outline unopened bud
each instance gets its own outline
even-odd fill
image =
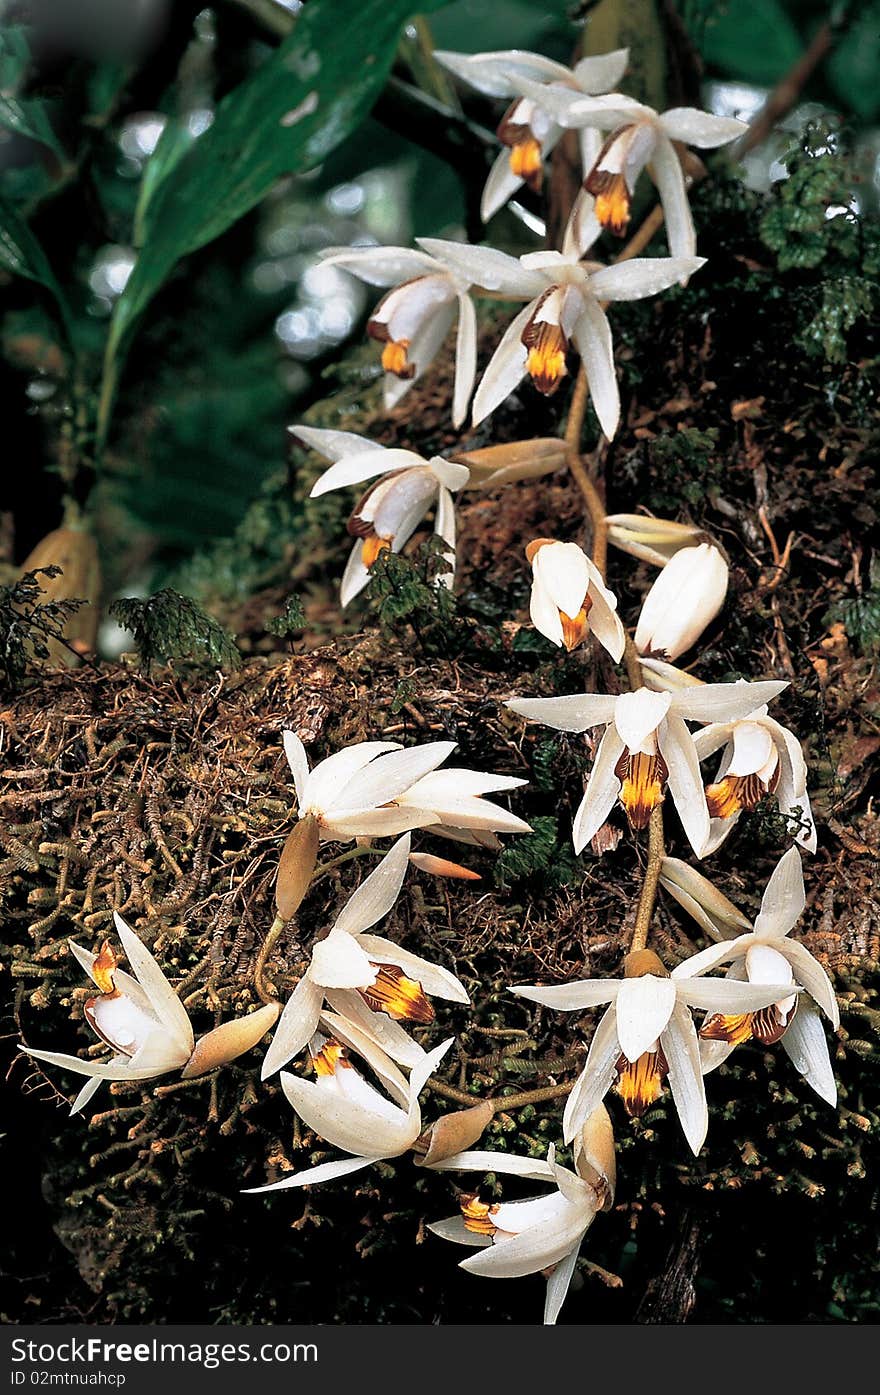
[[[663,568],[680,549],[711,541],[705,531],[691,525],[635,514],[619,514],[607,516],[608,542],[632,556],[659,567]]]
[[[453,879],[476,880],[481,879],[480,874],[466,867],[446,859],[426,853],[411,853],[408,860],[419,869],[432,875]]]
[[[573,1156],[575,1171],[596,1190],[600,1210],[608,1210],[612,1206],[616,1187],[616,1165],[613,1129],[610,1114],[601,1102],[588,1117],[574,1141]]]
[[[70,648],[52,639],[47,641],[48,659],[43,661],[55,666],[73,666],[78,661],[71,649],[80,654],[92,653],[95,648],[101,585],[101,575],[96,543],[90,534],[79,529],[63,527],[48,533],[35,547],[22,564],[21,575],[52,566],[60,568],[60,573],[53,577],[37,577],[43,595],[40,603],[80,600],[85,602],[64,622],[63,633]]]
[[[430,1167],[472,1147],[479,1139],[494,1116],[494,1107],[490,1101],[482,1101],[474,1106],[450,1112],[439,1119],[421,1136],[414,1148],[416,1163],[421,1166]]]
[[[716,942],[736,937],[751,930],[752,926],[748,918],[703,875],[678,858],[666,857],[661,864],[660,883],[678,902],[707,934]]]
[[[465,487],[470,490],[487,490],[519,480],[539,478],[562,468],[565,463],[565,444],[559,438],[538,438],[533,440],[512,442],[461,453],[456,457],[470,469],[470,479]]]
[[[284,921],[288,920],[295,914],[309,887],[317,859],[319,840],[318,822],[314,815],[307,814],[297,822],[287,839],[279,860],[275,892],[276,909]]]
[[[183,1079],[194,1078],[237,1058],[255,1046],[274,1025],[281,1012],[281,1003],[271,1002],[246,1016],[233,1019],[218,1026],[197,1041],[192,1054],[181,1073]]]

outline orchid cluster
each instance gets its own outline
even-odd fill
[[[688,1146],[699,1154],[710,1124],[705,1079],[742,1042],[780,1043],[811,1088],[832,1106],[837,1094],[822,1017],[838,1028],[838,1006],[827,973],[793,932],[805,905],[801,852],[815,852],[816,837],[801,743],[770,712],[786,681],[704,682],[676,662],[693,648],[725,604],[730,568],[721,545],[686,523],[619,513],[600,524],[613,547],[658,570],[629,637],[599,561],[574,542],[540,536],[527,544],[531,622],[566,655],[595,642],[607,657],[597,671],[625,663],[630,687],[546,697],[510,697],[505,707],[528,721],[589,738],[593,764],[571,828],[574,850],[604,854],[608,822],[624,820],[635,837],[649,829],[648,875],[677,901],[710,943],[669,969],[646,943],[654,892],[641,900],[621,977],[511,986],[510,993],[552,1011],[579,1014],[602,1007],[582,1072],[569,1091],[561,1128],[572,1166],[559,1164],[554,1146],[539,1160],[473,1149],[504,1096],[425,1121],[419,1100],[454,1043],[424,1044],[435,1022],[434,999],[467,1009],[469,993],[454,971],[375,931],[397,905],[409,867],[452,878],[476,875],[439,855],[411,850],[414,831],[491,851],[530,825],[486,797],[524,785],[519,777],[447,766],[456,743],[438,740],[406,748],[381,738],[347,745],[312,766],[297,732],[282,733],[296,800],[296,818],[280,856],[275,895],[278,917],[266,943],[292,923],[316,876],[348,855],[317,866],[322,844],[354,843],[353,855],[375,855],[374,840],[395,840],[340,908],[327,913],[288,996],[195,1040],[185,1007],[141,939],[117,916],[117,930],[135,977],[121,971],[108,941],[94,954],[71,942],[71,951],[100,992],[84,1004],[85,1020],[113,1055],[97,1061],[24,1047],[32,1057],[90,1077],[73,1106],[80,1111],[102,1079],[139,1082],[178,1069],[186,1078],[230,1062],[275,1029],[262,1061],[262,1080],[279,1075],[285,1099],[307,1127],[342,1155],[250,1190],[264,1192],[311,1186],[411,1152],[418,1166],[445,1171],[506,1174],[542,1184],[542,1193],[523,1200],[484,1201],[478,1189],[460,1193],[459,1215],[430,1225],[433,1233],[476,1250],[461,1267],[490,1278],[542,1273],[547,1280],[544,1322],[555,1323],[593,1218],[614,1204],[614,1140],[605,1098],[616,1092],[627,1115],[639,1119],[668,1087]],[[621,415],[606,303],[650,296],[684,281],[699,268],[680,146],[718,147],[741,135],[743,123],[684,108],[660,114],[611,89],[625,73],[627,51],[582,60],[572,68],[517,50],[473,55],[437,53],[440,63],[483,93],[511,103],[497,130],[503,147],[485,185],[482,216],[488,220],[523,184],[540,188],[544,161],[565,129],[578,131],[584,179],[561,250],[512,257],[491,248],[425,238],[418,248],[329,249],[324,260],[387,290],[366,328],[381,345],[387,404],[394,407],[428,366],[457,320],[453,422],[483,422],[526,376],[545,395],[560,388],[572,345],[581,358],[599,425],[610,439]],[[522,443],[502,457],[491,447],[450,459],[389,447],[348,432],[296,425],[295,437],[330,462],[311,493],[368,485],[347,523],[354,542],[342,582],[343,607],[365,588],[383,551],[400,552],[429,513],[450,565],[455,566],[455,494],[550,472],[562,463],[557,442]],[[770,878],[754,924],[702,872],[665,852],[662,822],[668,795],[695,860],[716,854],[742,814],[773,796],[794,840]],[[604,230],[624,234],[636,182],[646,168],[658,187],[672,255],[603,266],[584,258]],[[477,359],[475,293],[524,303],[500,341],[474,395]]]

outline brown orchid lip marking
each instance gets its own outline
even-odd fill
[[[626,750],[616,763],[614,773],[621,781],[620,800],[624,807],[631,827],[637,830],[643,829],[648,825],[652,811],[663,799],[662,789],[668,775],[668,767],[660,754],[633,753]]]
[[[509,164],[512,173],[523,180],[532,191],[540,192],[543,181],[543,159],[541,145],[529,123],[514,120],[513,115],[520,103],[517,99],[505,114],[497,129],[497,135],[502,144],[510,148]]]
[[[659,1045],[656,1051],[642,1053],[633,1064],[622,1053],[615,1066],[617,1077],[614,1089],[620,1096],[629,1117],[640,1118],[647,1108],[657,1100],[662,1093],[664,1080],[668,1072],[668,1063]]]
[[[707,1040],[721,1041],[735,1046],[754,1039],[764,1045],[772,1045],[779,1041],[791,1023],[797,1003],[785,1020],[775,1004],[754,1012],[735,1015],[716,1014],[707,1018],[699,1032],[700,1037]]]
[[[601,226],[621,238],[625,233],[631,217],[631,198],[625,175],[620,172],[614,172],[601,168],[603,162],[611,148],[629,127],[623,126],[611,133],[603,144],[595,163],[583,182],[585,190],[595,197],[595,215]]]
[[[392,1020],[413,1022],[422,1025],[429,1025],[435,1018],[434,1010],[423,991],[420,983],[407,977],[398,966],[391,964],[373,964],[373,968],[378,970],[374,984],[357,990],[368,1006],[374,1011],[386,1013]]]
[[[753,811],[765,797],[776,789],[779,779],[779,766],[768,781],[762,780],[757,773],[742,776],[728,775],[716,783],[707,786],[705,792],[710,817],[728,819],[743,810]]]
[[[534,311],[521,336],[521,341],[528,351],[526,369],[540,393],[549,396],[556,392],[567,372],[566,361],[568,342],[559,324],[537,318],[543,304],[556,288],[550,287],[538,300]]]

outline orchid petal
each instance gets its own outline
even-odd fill
[[[609,726],[601,739],[583,797],[574,818],[572,832],[573,843],[576,853],[580,854],[602,826],[614,807],[621,789],[621,781],[614,771],[625,747],[614,726]]]
[[[592,727],[607,724],[614,720],[616,697],[597,694],[577,694],[563,697],[532,699],[516,699],[505,703],[506,707],[529,720],[535,721],[562,731],[581,733]]]
[[[449,1240],[473,1248],[485,1248],[493,1243],[491,1237],[486,1235],[479,1235],[467,1229],[464,1218],[460,1214],[427,1225],[427,1230],[443,1239]]]
[[[754,925],[755,933],[764,936],[784,937],[794,927],[804,910],[806,902],[801,858],[796,846],[792,847],[783,856],[777,864],[764,892],[760,911]]]
[[[668,769],[668,786],[684,830],[697,857],[701,857],[710,832],[710,820],[700,772],[699,762],[690,732],[682,719],[671,710],[658,733],[658,747]]]
[[[371,761],[385,752],[399,749],[400,743],[392,741],[365,741],[339,750],[317,764],[308,777],[302,799],[303,806],[323,811],[330,808],[341,799],[353,777]]]
[[[798,1009],[782,1037],[781,1042],[795,1067],[818,1095],[834,1108],[837,1103],[837,1088],[832,1069],[825,1032],[818,1010],[809,999],[802,997],[798,1005]]]
[[[393,1062],[410,1069],[423,1059],[425,1051],[405,1030],[400,1024],[383,1013],[371,1011],[356,989],[327,989],[324,995],[326,1003],[333,1012],[324,1011],[321,1018],[328,1022],[338,1018],[346,1023],[349,1031],[353,1028],[370,1041]],[[393,1095],[395,1093],[384,1076],[380,1076]],[[362,1047],[357,1049],[367,1058]],[[407,1096],[400,1098],[402,1105]]]
[[[616,87],[625,73],[629,60],[630,52],[629,48],[621,48],[607,53],[583,58],[576,63],[573,70],[576,82],[583,91],[590,94],[607,92]]]
[[[676,1000],[676,984],[669,978],[663,978],[652,975],[646,975],[635,978],[623,979],[616,997],[616,1031],[622,1052],[630,1062],[635,1062],[643,1054],[651,1049],[669,1022]]]
[[[669,1086],[685,1136],[694,1154],[699,1154],[708,1130],[708,1110],[702,1073],[698,1037],[690,1014],[684,1006],[676,1004],[668,1029],[661,1036],[661,1046],[667,1061]]]
[[[310,498],[316,498],[336,489],[359,483],[396,470],[425,466],[422,457],[410,451],[401,449],[386,449],[379,455],[374,451],[362,450],[342,458],[332,465],[317,479],[310,492]]]
[[[494,248],[434,238],[418,238],[419,243],[446,265],[463,281],[511,298],[532,299],[546,288],[545,279],[524,267],[520,260]]]
[[[467,1004],[470,1000],[466,991],[458,978],[445,968],[408,951],[381,936],[363,935],[358,941],[373,960],[395,965],[420,984],[426,994],[455,1002]]]
[[[281,1068],[302,1051],[316,1030],[323,1000],[323,990],[306,974],[301,979],[288,1000],[279,1019],[261,1067],[261,1079],[265,1080]]]
[[[706,259],[687,254],[672,256],[668,258],[637,258],[603,268],[592,275],[590,284],[593,294],[601,300],[622,301],[632,301],[654,295],[674,285],[703,266]]]
[[[275,1183],[252,1188],[243,1189],[242,1194],[252,1195],[289,1189],[306,1185],[314,1185],[362,1170],[374,1164],[378,1159],[374,1157],[356,1157],[336,1160],[294,1173]]]
[[[379,459],[388,449],[379,443],[354,433],[328,429],[322,429],[298,424],[287,429],[298,443],[334,462],[357,453],[371,452]]]
[[[363,248],[327,248],[321,254],[321,266],[334,266],[349,272],[368,284],[380,287],[392,287],[437,270],[437,264],[432,257],[418,250],[400,247],[367,247]]]
[[[309,765],[307,755],[302,742],[296,733],[290,730],[285,730],[282,734],[283,747],[293,779],[298,806],[302,809],[305,790],[309,774]]]
[[[456,748],[457,743],[453,741],[436,741],[391,752],[359,771],[345,787],[345,805],[350,808],[371,808],[389,803],[405,793],[415,784],[449,757]]]
[[[577,1011],[616,1000],[623,982],[617,980],[587,979],[564,984],[544,986],[530,985],[516,985],[509,988],[509,992],[557,1011]]]
[[[604,1014],[597,1026],[592,1039],[583,1072],[578,1078],[566,1103],[563,1118],[563,1131],[565,1142],[569,1144],[607,1093],[615,1077],[617,1064],[621,1051],[617,1034],[615,1006],[611,1006]]]
[[[548,1280],[543,1321],[544,1325],[555,1325],[560,1310],[567,1295],[575,1269],[580,1249],[580,1242],[563,1259],[558,1262]]]
[[[193,1051],[194,1037],[191,1023],[184,1007],[153,955],[117,912],[114,912],[114,924],[134,974],[149,998],[152,1009],[176,1044],[188,1055]]]
[[[474,398],[472,410],[472,421],[475,426],[493,412],[515,389],[525,375],[528,354],[522,339],[522,335],[534,312],[534,301],[518,313],[507,329],[485,371]]]
[[[335,927],[325,939],[314,945],[308,976],[321,986],[341,988],[368,987],[375,981],[376,972],[355,936]]]
[[[719,116],[688,107],[671,108],[660,116],[660,123],[669,138],[687,145],[703,148],[716,148],[740,137],[749,129],[747,123],[734,118]]]
[[[411,842],[410,833],[402,836],[352,895],[336,919],[335,928],[356,936],[375,924],[389,912],[398,898],[407,868]]]
[[[477,323],[475,306],[467,294],[460,294],[458,302],[458,318],[452,415],[453,424],[456,429],[460,429],[466,418],[476,376],[477,356]]]
[[[620,413],[619,390],[615,371],[611,330],[606,316],[598,302],[590,294],[582,298],[582,309],[573,331],[573,337],[587,375],[592,403],[601,427],[608,440],[612,439],[619,423]]]
[[[788,939],[779,946],[792,966],[796,980],[816,1002],[825,1013],[836,1030],[840,1024],[839,1010],[833,987],[825,970],[802,943]]]
[[[703,684],[676,692],[673,697],[673,709],[677,715],[686,720],[713,722],[730,722],[740,720],[747,716],[762,704],[770,702],[788,686],[787,681],[765,681],[767,682]]]
[[[665,134],[658,132],[658,137],[650,164],[650,172],[657,188],[664,214],[667,242],[671,256],[675,258],[694,258],[696,250],[696,236],[683,169],[678,154]],[[685,285],[691,272],[682,272],[681,283]]]

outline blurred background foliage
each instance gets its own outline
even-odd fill
[[[880,0],[844,5],[805,0],[628,0],[534,4],[524,0],[464,0],[423,6],[430,18],[410,16],[409,1],[221,0],[210,8],[190,0],[91,1],[60,7],[47,0],[3,0],[0,4],[0,275],[4,283],[0,329],[5,413],[14,439],[0,483],[3,561],[19,564],[48,530],[85,512],[101,548],[108,594],[148,594],[168,581],[193,589],[223,554],[210,548],[239,529],[260,489],[286,469],[286,426],[343,380],[342,347],[357,340],[373,298],[367,287],[315,262],[321,247],[359,242],[409,242],[413,235],[480,236],[474,209],[490,157],[497,105],[453,87],[430,57],[431,44],[456,49],[522,46],[567,61],[586,19],[586,46],[601,49],[629,26],[671,21],[703,71],[701,98],[711,108],[750,117],[829,19],[838,26],[838,42],[810,79],[784,130],[747,159],[745,184],[768,198],[766,244],[803,267],[806,236],[792,254],[790,220],[773,230],[779,203],[768,192],[794,172],[782,157],[805,122],[821,116],[835,134],[832,157],[845,147],[856,183],[842,194],[842,211],[877,212]],[[497,217],[489,234],[495,244],[520,249],[541,245],[541,205],[528,201]],[[843,308],[836,293],[815,333],[820,341],[870,311],[873,300],[853,265]],[[353,356],[349,380],[355,392],[376,377],[374,355]],[[852,219],[853,261],[860,253],[859,228]],[[110,652],[120,639],[105,627],[103,642]],[[840,183],[839,163],[831,158],[828,179]]]

